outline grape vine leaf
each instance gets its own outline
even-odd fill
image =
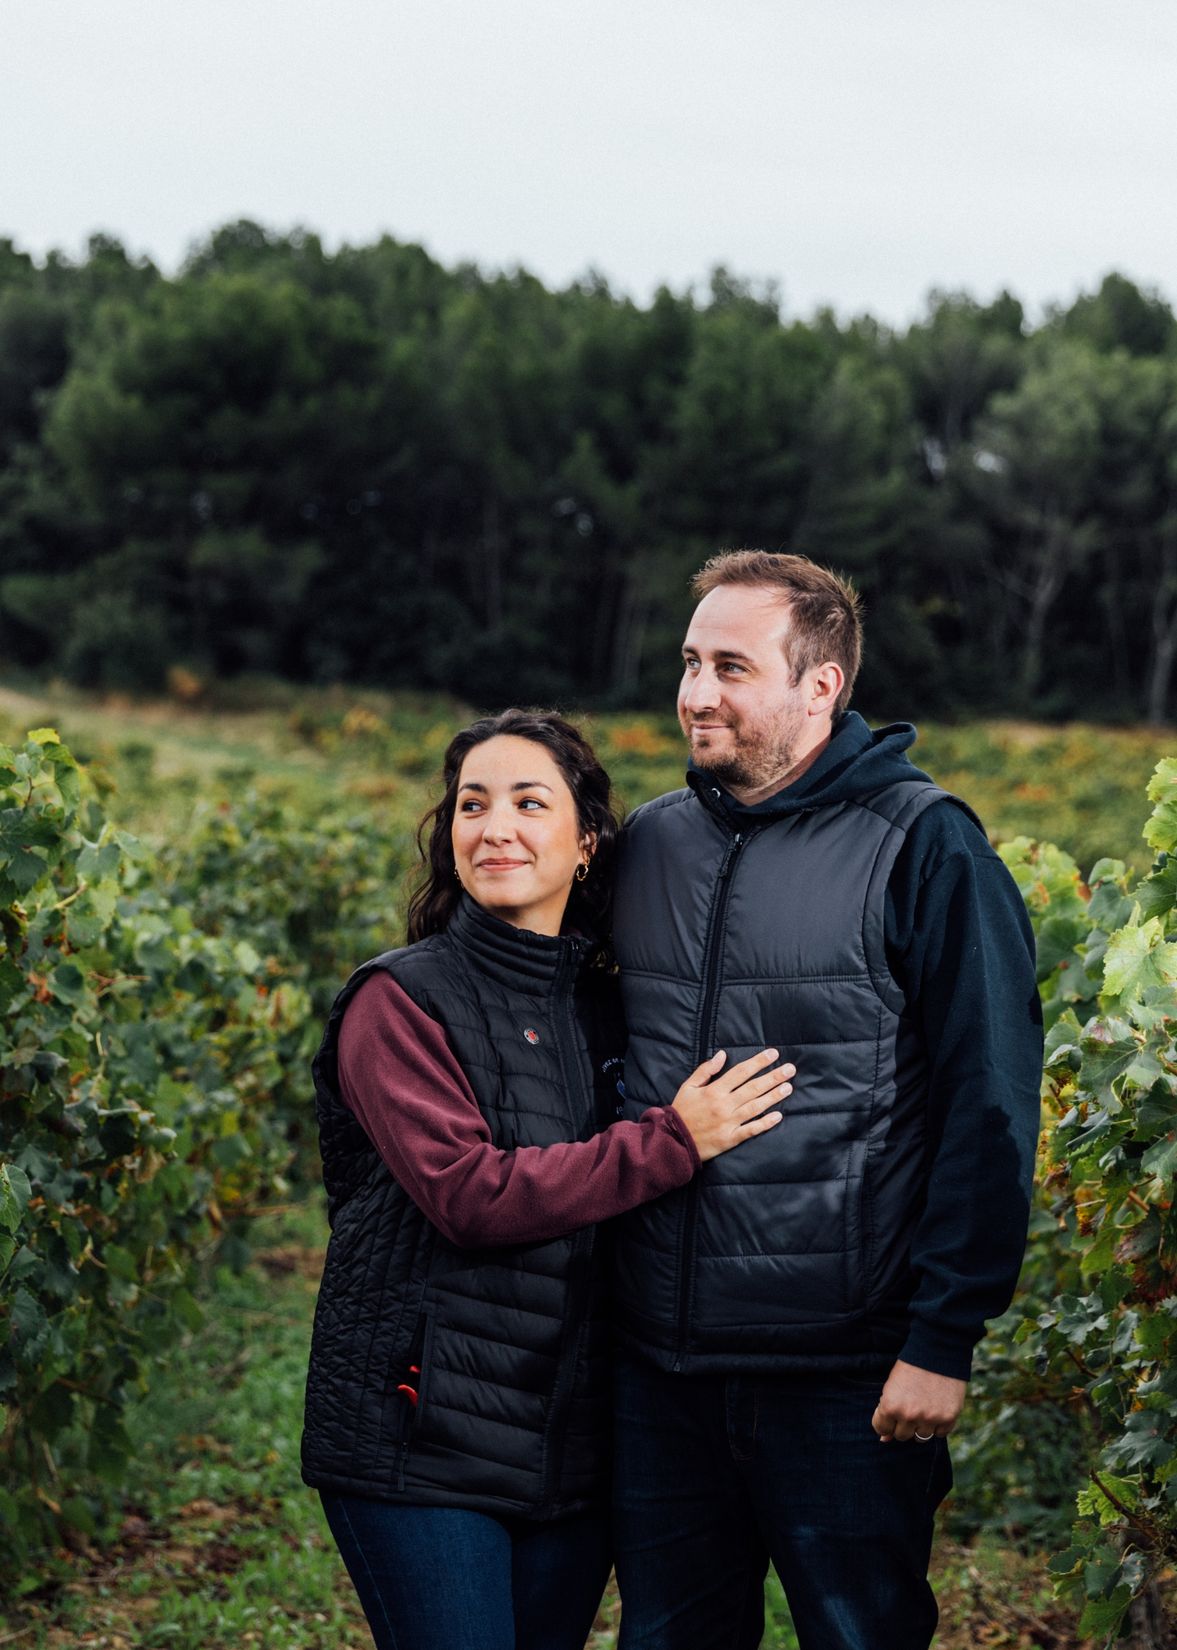
[[[1159,762],[1148,787],[1148,797],[1156,804],[1153,814],[1146,823],[1143,833],[1145,839],[1154,849],[1168,853],[1177,849],[1177,758],[1166,758]]]
[[[1177,943],[1166,943],[1161,918],[1155,918],[1121,929],[1109,941],[1105,958],[1104,989],[1109,996],[1130,1002],[1139,999],[1148,989],[1172,983],[1177,977]]]
[[[0,1165],[0,1228],[11,1234],[16,1231],[31,1194],[31,1186],[25,1171],[13,1162]]]

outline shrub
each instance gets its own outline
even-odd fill
[[[191,1288],[195,1263],[211,1247],[240,1262],[250,1215],[282,1189],[291,1154],[284,1107],[272,1101],[304,1067],[309,1007],[304,987],[236,931],[202,932],[189,906],[174,902],[155,865],[133,838],[110,825],[87,780],[52,730],[41,729],[18,750],[0,747],[0,1000],[4,1026],[0,1048],[0,1393],[7,1414],[0,1451],[0,1566],[48,1538],[95,1530],[104,1508],[103,1483],[116,1482],[133,1444],[122,1425],[126,1401],[145,1386],[151,1365],[199,1315]]]
[[[1056,849],[1018,840],[1003,852],[1027,899],[1039,938],[1041,990],[1046,1011],[1044,1210],[1027,1263],[1026,1315],[1015,1337],[1020,1354],[1008,1396],[1070,1406],[1078,1412],[1082,1477],[1070,1545],[1051,1561],[1059,1592],[1082,1608],[1081,1633],[1115,1635],[1134,1601],[1177,1556],[1177,1222],[1173,1210],[1177,1140],[1177,760],[1161,761],[1148,788],[1154,808],[1143,835],[1157,857],[1150,875],[1135,880],[1120,861],[1101,859],[1084,885],[1073,863]]]

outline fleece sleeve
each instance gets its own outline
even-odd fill
[[[424,1013],[387,974],[375,974],[361,986],[345,1010],[340,1032],[338,1069],[341,1094],[392,1173],[434,1225],[458,1246],[477,1247],[543,1241],[612,1217],[689,1181],[700,1163],[688,1131],[672,1107],[651,1107],[640,1122],[618,1121],[588,1140],[503,1150],[493,1145],[488,1125],[440,1025]]]
[[[887,934],[890,963],[923,1036],[929,1064],[930,1167],[927,1199],[915,1232],[910,1256],[916,1277],[909,1334],[900,1356],[906,1363],[967,1380],[973,1347],[984,1331],[985,1320],[1006,1310],[1015,1287],[1025,1244],[1040,1108],[1042,1021],[1036,982],[1033,936],[1020,894],[1005,867],[968,816],[951,802],[937,802],[917,821],[893,869],[888,890]]]

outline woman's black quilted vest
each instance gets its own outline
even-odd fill
[[[737,827],[721,805],[713,809],[687,789],[640,808],[627,827],[616,895],[614,934],[629,1028],[625,1115],[634,1118],[674,1089],[698,1061],[723,1047],[732,1063],[770,1045],[798,1068],[781,1124],[710,1162],[689,1186],[631,1212],[620,1225],[616,1308],[623,1340],[668,1371],[887,1369],[907,1334],[911,1237],[923,1203],[930,1146],[926,1124],[927,1066],[921,1038],[888,967],[884,941],[884,891],[911,821],[946,793],[919,778],[862,797]]]
[[[503,924],[465,896],[445,933],[375,958],[355,972],[335,1001],[314,1067],[323,1169],[332,1231],[314,1324],[302,1451],[303,1477],[312,1485],[378,1497],[551,1520],[597,1504],[605,1493],[608,1454],[606,1268],[596,1228],[585,1228],[552,1241],[482,1249],[459,1248],[442,1235],[399,1186],[337,1091],[337,1045],[341,1014],[361,982],[377,969],[386,970],[421,1009],[443,1025],[498,1146],[509,1149],[589,1137],[616,1115],[616,1074],[623,1043],[615,982],[602,970],[584,967],[588,943],[576,937],[544,937]],[[415,1408],[399,1386],[418,1389]]]

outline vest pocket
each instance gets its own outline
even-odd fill
[[[429,1308],[422,1308],[403,1367],[394,1373],[394,1384],[399,1404],[399,1428],[397,1450],[397,1489],[403,1492],[405,1469],[410,1447],[419,1432],[426,1409],[434,1327],[433,1311]]]
[[[849,1150],[844,1202],[843,1296],[846,1312],[856,1312],[865,1305],[868,1294],[868,1268],[870,1260],[868,1193],[867,1189],[868,1145],[865,1140],[852,1142]]]

